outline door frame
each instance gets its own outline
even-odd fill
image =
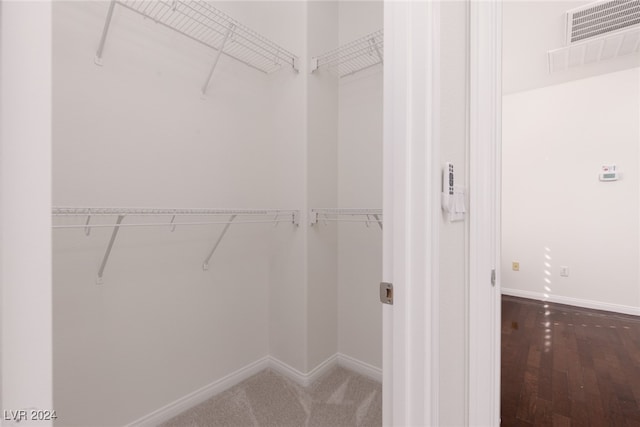
[[[384,126],[384,196],[385,224],[383,250],[383,280],[394,283],[394,306],[383,306],[383,425],[438,425],[438,370],[439,326],[438,322],[439,244],[439,121],[440,11],[438,2],[389,2],[385,2]],[[468,375],[468,425],[496,426],[500,425],[500,260],[501,82],[502,0],[472,1],[469,12],[469,207]]]
[[[0,142],[0,404],[3,414],[0,425],[4,426],[17,425],[19,417],[30,417],[30,409],[53,410],[52,330],[51,231],[51,53],[52,0],[10,1],[0,2]],[[52,420],[39,421],[26,421],[27,425],[52,426]]]
[[[501,309],[500,259],[501,189],[501,110],[502,106],[501,77],[502,47],[502,0],[472,1],[470,7],[469,38],[470,48],[470,92],[469,99],[470,129],[469,172],[470,216],[469,315],[468,358],[469,425],[496,426],[500,425]]]
[[[386,1],[384,11],[384,99],[383,186],[384,227],[383,242],[383,280],[394,284],[394,305],[383,305],[383,426],[414,425],[438,425],[438,402],[439,366],[438,355],[439,335],[438,312],[440,198],[439,123],[440,9],[439,2],[402,2]]]

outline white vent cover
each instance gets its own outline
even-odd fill
[[[609,0],[607,1],[600,1],[593,3],[571,10],[567,12],[567,46],[575,43],[633,27],[640,26],[640,0]]]
[[[640,53],[640,0],[612,0],[593,3],[567,12],[567,43],[565,47],[548,51],[549,72],[553,73],[627,55]]]

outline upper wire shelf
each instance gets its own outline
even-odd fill
[[[270,73],[277,70],[283,65],[288,65],[297,71],[297,56],[255,31],[245,26],[205,1],[201,0],[111,0],[110,6],[99,47],[96,56],[96,63],[102,65],[102,55],[113,12],[114,6],[118,4],[177,32],[218,52],[215,59],[208,79],[203,88],[204,92],[221,53],[265,73]]]
[[[363,222],[369,225],[369,223],[377,223],[381,230],[383,226],[382,217],[383,214],[382,209],[358,208],[315,208],[310,210],[310,223],[312,226],[320,222]]]
[[[379,30],[355,40],[317,57],[313,57],[311,66],[312,72],[320,68],[325,68],[341,78],[351,75],[360,71],[383,63],[383,53],[384,49],[383,38],[383,29]]]

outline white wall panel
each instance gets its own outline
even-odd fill
[[[638,282],[639,233],[638,228],[639,206],[638,202],[639,188],[638,163],[640,136],[640,70],[635,68],[511,95],[504,97],[503,130],[503,232],[502,285],[507,290],[532,292],[540,297],[565,297],[577,300],[636,308],[640,307],[640,289]],[[622,175],[620,180],[613,182],[599,182],[598,175],[601,165],[615,162]],[[560,277],[561,266],[569,267],[569,277]],[[512,261],[520,262],[520,271],[512,271]]]
[[[378,65],[341,79],[339,83],[338,199],[339,208],[382,208],[382,146],[383,80],[382,65]],[[382,308],[379,299],[378,285],[382,280],[382,231],[374,221],[367,227],[362,223],[345,223],[338,224],[338,278],[339,352],[378,368],[382,368]],[[379,1],[340,2],[340,43],[344,44],[383,28],[383,3]]]

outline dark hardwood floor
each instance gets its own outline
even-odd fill
[[[502,331],[501,426],[589,426],[640,427],[640,318],[632,316],[507,296],[502,297]]]

